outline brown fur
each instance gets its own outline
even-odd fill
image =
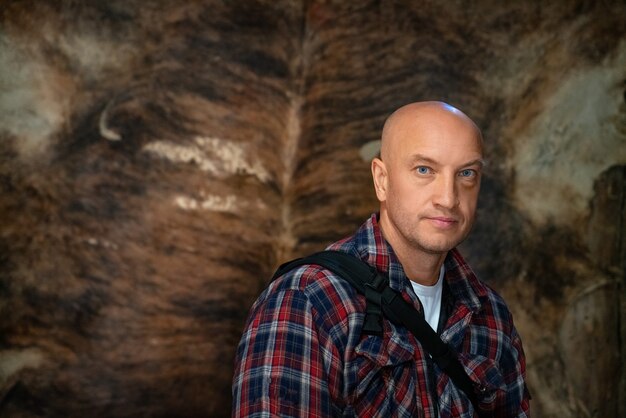
[[[316,249],[352,232],[376,207],[367,161],[360,158],[360,148],[378,139],[385,117],[395,108],[412,100],[442,99],[462,109],[484,129],[488,165],[476,229],[464,249],[478,273],[508,298],[525,342],[535,416],[579,416],[595,408],[607,417],[617,410],[616,398],[584,391],[585,371],[564,373],[562,365],[596,348],[576,352],[566,349],[582,292],[591,283],[613,277],[596,261],[588,246],[593,188],[573,182],[566,175],[580,163],[591,183],[611,166],[626,165],[624,150],[613,149],[624,139],[626,114],[623,98],[626,6],[620,2],[503,3],[499,2],[322,1],[162,2],[117,1],[85,3],[69,1],[12,1],[3,6],[0,45],[0,245],[0,415],[22,417],[229,416],[232,358],[247,311],[278,263]],[[598,116],[563,101],[589,82],[597,82]],[[620,359],[611,358],[594,376],[612,380]],[[559,193],[565,204],[534,205],[547,199],[547,192]],[[529,175],[525,158],[537,152],[554,160],[535,159]],[[590,123],[553,128],[555,122],[582,120]],[[596,310],[603,320],[614,320],[615,312]],[[606,147],[606,160],[586,159]],[[581,134],[589,125],[595,142]],[[571,165],[558,165],[561,152]]]

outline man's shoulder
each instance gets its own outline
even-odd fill
[[[506,307],[506,303],[504,299],[489,283],[475,275],[473,275],[469,277],[468,276],[467,280],[470,286],[474,291],[481,302],[482,303],[491,303],[499,305],[502,305]]]
[[[312,309],[317,315],[326,316],[334,319],[350,316],[356,313],[362,313],[365,308],[365,297],[359,293],[349,282],[323,266],[315,264],[303,264],[285,272],[280,276],[275,278],[260,296],[252,309],[275,304],[274,302],[288,296],[288,300],[296,300],[290,297],[295,295],[305,303],[306,307],[294,307],[294,309]],[[371,241],[373,220],[369,219],[354,234],[329,245],[326,249],[346,253],[367,262],[369,247],[367,243]]]
[[[297,293],[305,297],[315,311],[322,314],[328,313],[339,308],[350,313],[360,310],[362,304],[361,297],[350,283],[328,269],[318,264],[304,264],[288,271],[278,277],[268,286],[261,299],[275,298],[290,293]]]
[[[341,287],[346,282],[330,270],[323,266],[318,264],[304,264],[293,268],[275,279],[270,286],[275,291],[285,291],[289,290],[296,291],[300,291],[306,294],[313,293],[324,289]]]
[[[504,322],[508,324],[510,320],[510,310],[505,300],[491,285],[477,277],[459,253],[456,250],[452,255],[454,259],[453,263],[447,265],[453,268],[452,276],[449,282],[456,299],[467,305],[472,310],[483,315],[493,316],[499,319],[498,323]]]

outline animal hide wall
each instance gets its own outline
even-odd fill
[[[525,345],[533,412],[535,417],[625,417],[624,339],[626,335],[626,296],[624,288],[624,182],[626,166],[626,5],[621,1],[498,2],[381,0],[377,1],[273,0],[125,1],[4,0],[0,15],[0,417],[158,417],[229,416],[233,356],[248,309],[280,262],[313,251],[353,232],[377,207],[368,164],[385,119],[398,106],[416,100],[441,99],[464,110],[484,130],[487,164],[476,227],[462,249],[477,273],[507,299]]]

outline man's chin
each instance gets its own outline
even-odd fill
[[[446,253],[457,246],[462,240],[449,240],[445,240],[437,241],[433,240],[418,242],[419,247],[424,251],[431,254],[439,254]]]
[[[459,245],[467,236],[469,231],[464,231],[458,230],[456,231],[450,231],[450,233],[441,233],[441,231],[431,231],[425,234],[421,234],[421,237],[426,239],[418,239],[424,248],[430,251],[440,253],[449,251]]]

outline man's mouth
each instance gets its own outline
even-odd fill
[[[450,228],[456,225],[458,222],[455,218],[439,216],[434,216],[436,217],[427,217],[426,219],[430,221],[433,225],[439,228],[444,229]]]

